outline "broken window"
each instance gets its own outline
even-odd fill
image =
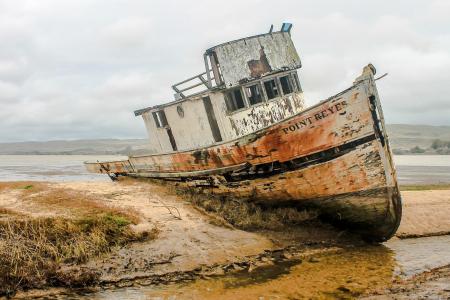
[[[230,112],[232,112],[240,109],[245,107],[245,102],[240,88],[238,88],[230,91],[225,94],[225,98],[227,107]]]
[[[263,100],[262,92],[259,84],[255,84],[255,85],[248,86],[244,88],[248,100],[251,106],[262,102]]]
[[[294,90],[292,81],[290,76],[288,75],[284,76],[279,78],[283,93],[285,95],[292,93]]]
[[[264,86],[266,93],[267,97],[269,100],[277,97],[280,96],[280,95],[277,83],[276,83],[275,79],[272,79],[264,82]]]
[[[167,126],[168,124],[165,114],[163,110],[159,110],[161,111],[152,112],[153,117],[155,121],[155,123],[157,128],[161,128]]]

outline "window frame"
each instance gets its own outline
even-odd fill
[[[279,76],[277,76],[277,78],[279,82],[281,89],[282,95],[284,96],[289,95],[296,92],[296,86],[293,79],[293,76],[291,76],[291,73],[286,73]],[[283,85],[281,82],[281,78],[285,78],[283,77],[287,77],[290,82],[291,90],[291,92],[287,93],[284,92]]]
[[[277,79],[277,76],[272,76],[274,77],[271,77],[261,81],[263,86],[264,86],[264,91],[265,97],[268,102],[271,101],[275,100],[278,98],[282,97],[280,86],[280,85]],[[269,99],[265,86],[265,83],[273,80],[275,83],[275,85],[277,89],[278,93],[278,95],[274,97]]]
[[[258,106],[271,101],[275,101],[285,96],[290,95],[297,92],[303,92],[300,83],[298,76],[297,71],[285,71],[273,75],[255,80],[249,83],[228,89],[223,91],[224,99],[226,106],[228,115],[236,113],[252,107]],[[244,107],[233,110],[230,110],[228,98],[229,94],[236,90],[240,90],[241,95],[243,100]],[[258,85],[261,92],[262,101],[254,104],[251,104],[245,89],[254,85]],[[273,80],[275,82],[275,86],[278,92],[278,95],[270,99],[269,98],[265,87],[265,83]],[[281,83],[281,77],[288,77],[292,91],[289,93],[285,94]]]
[[[245,93],[243,90],[242,86],[240,86],[228,90],[223,93],[225,102],[227,109],[228,114],[231,114],[245,109],[249,107],[247,102],[246,99]],[[234,109],[235,110],[230,109],[230,104],[231,104],[236,107],[238,106],[236,105],[234,105],[236,103],[234,94],[233,93],[237,90],[239,90],[240,91],[244,107],[243,105],[243,107]],[[230,99],[229,100],[229,96],[231,93],[233,98],[234,99]],[[233,101],[230,103],[230,100]]]
[[[152,114],[156,127],[157,128],[165,128],[168,126],[167,117],[166,119],[165,113],[163,109],[161,109],[159,110],[153,111]],[[163,115],[164,113],[164,117]]]
[[[266,102],[266,98],[263,90],[262,89],[261,81],[253,81],[253,82],[242,86],[243,93],[247,104],[248,106],[246,107],[251,107],[260,105],[265,102]],[[252,86],[257,86],[259,90],[261,97],[261,101],[253,104],[251,103],[246,91],[247,87],[248,88]]]
[[[299,92],[303,92],[302,89],[298,75],[296,71],[292,72],[291,74],[293,78],[293,80],[296,86],[296,91]]]

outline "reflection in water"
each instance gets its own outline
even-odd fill
[[[263,297],[267,299],[305,298],[318,297],[324,298],[351,297],[359,295],[365,291],[382,287],[388,285],[392,280],[395,267],[392,250],[384,246],[352,247],[339,252],[324,254],[316,256],[312,259],[299,260],[279,263],[272,266],[258,268],[249,273],[245,270],[238,273],[207,279],[198,280],[191,283],[183,284],[141,287],[110,290],[88,295],[78,295],[78,299],[216,299],[259,299]]]
[[[401,240],[397,239],[393,239],[385,243],[389,248],[393,250],[395,254],[395,259],[398,267],[396,274],[403,276],[410,276],[442,266],[449,265],[450,263],[450,235],[441,236],[417,238]]]
[[[44,297],[48,299],[282,299],[313,298],[327,299],[342,298],[352,298],[371,291],[389,286],[395,276],[410,276],[433,268],[450,264],[450,236],[441,236],[406,240],[392,239],[383,245],[375,246],[349,247],[338,252],[316,255],[311,259],[284,261],[270,266],[258,268],[250,272],[246,270],[237,273],[206,279],[202,279],[187,283],[155,286],[146,286],[112,289],[89,294],[67,294]]]

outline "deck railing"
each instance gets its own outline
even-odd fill
[[[176,100],[200,94],[212,89],[223,83],[221,76],[219,67],[212,57],[205,53],[204,56],[205,72],[202,73],[172,85],[172,89],[176,92],[175,97]],[[195,89],[200,86],[204,86],[207,88],[202,90]],[[189,95],[184,92],[192,92]],[[189,83],[191,85],[186,85]]]
[[[212,83],[213,83],[214,77],[212,77],[212,70],[209,70],[209,77],[207,72],[202,73],[191,77],[182,81],[172,85],[172,89],[176,92],[175,98],[182,99],[194,95],[203,93],[209,90],[214,87]],[[192,90],[200,86],[203,86],[207,89],[198,90],[191,94],[187,93]],[[204,77],[206,74],[206,78]]]

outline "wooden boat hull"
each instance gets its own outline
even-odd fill
[[[92,172],[140,177],[159,178],[178,181],[178,186],[222,196],[267,203],[291,202],[317,207],[326,215],[334,220],[343,222],[371,239],[382,241],[391,237],[396,231],[401,219],[401,200],[383,119],[383,115],[371,69],[367,66],[364,73],[357,79],[352,87],[290,118],[267,128],[234,140],[195,150],[143,156],[133,156],[122,162],[86,163],[86,167]]]

